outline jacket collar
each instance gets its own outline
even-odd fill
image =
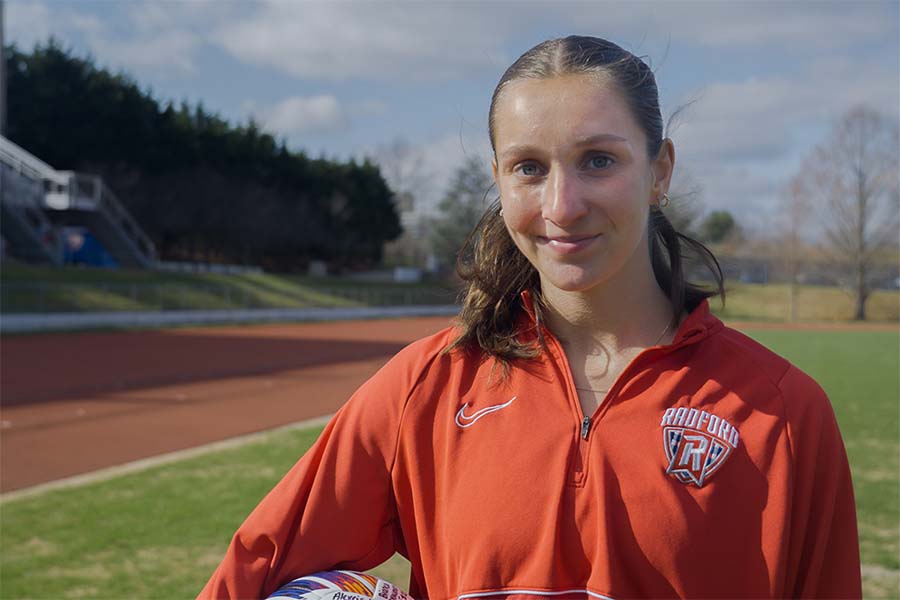
[[[711,313],[708,299],[703,299],[688,315],[681,323],[670,345],[674,346],[699,341],[725,326],[716,316]],[[529,290],[523,290],[520,295],[525,313],[531,325],[537,324],[534,309],[534,300]]]

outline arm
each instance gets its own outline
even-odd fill
[[[784,395],[789,434],[794,464],[788,575],[784,595],[799,598],[861,598],[861,583],[857,520],[849,464],[831,404],[824,392],[814,381],[792,366],[782,380],[780,387]]]
[[[200,594],[199,598],[258,598],[266,596],[287,580],[318,571],[337,568],[367,570],[387,560],[403,544],[397,523],[390,472],[395,454],[397,435],[410,380],[407,365],[396,358],[361,387],[331,420],[317,441],[254,510],[234,535],[225,557]]]

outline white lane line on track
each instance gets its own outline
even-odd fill
[[[295,422],[274,428],[234,437],[182,450],[162,454],[82,474],[64,478],[0,494],[0,503],[31,497],[53,490],[75,487],[99,481],[107,480],[118,476],[141,471],[153,467],[179,461],[217,451],[233,448],[260,441],[272,434],[276,433],[325,425],[330,420],[332,415],[325,415],[319,417]]]

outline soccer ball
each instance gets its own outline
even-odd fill
[[[352,571],[340,570],[319,572],[295,579],[283,585],[269,596],[267,600],[283,599],[310,600],[414,600],[410,596],[397,587],[386,581],[371,575]]]

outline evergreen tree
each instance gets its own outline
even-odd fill
[[[399,220],[391,200],[391,194],[377,166],[308,158],[301,152],[292,152],[252,121],[235,127],[201,105],[161,103],[124,73],[115,74],[95,66],[91,59],[74,56],[53,40],[27,54],[11,46],[4,48],[8,77],[8,138],[58,169],[100,174],[153,240],[163,259],[261,263],[277,270],[302,269],[310,258],[324,258],[340,264],[367,265],[379,260],[382,244],[400,235]]]
[[[736,230],[736,223],[730,212],[726,211],[713,211],[704,218],[700,225],[700,239],[706,242],[718,243],[723,241]]]

